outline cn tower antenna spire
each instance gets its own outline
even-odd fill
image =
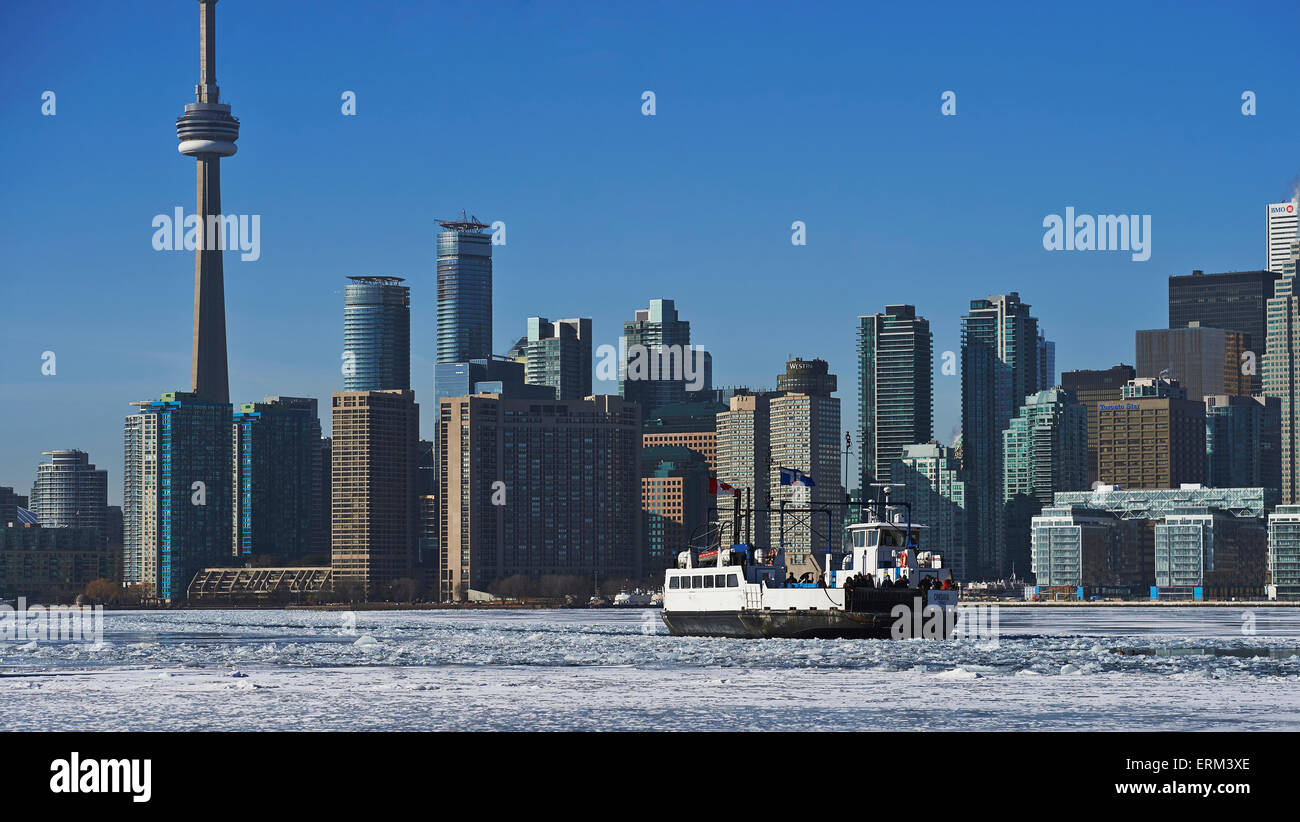
[[[217,0],[200,0],[200,83],[195,88],[196,102],[185,105],[185,112],[176,122],[180,153],[197,158],[197,213],[200,222],[195,264],[195,297],[192,368],[192,390],[201,400],[218,403],[229,403],[222,252],[223,247],[220,190],[220,158],[235,155],[240,121],[231,114],[230,106],[219,102],[219,88],[216,81],[216,33],[215,10]]]

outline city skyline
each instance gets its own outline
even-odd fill
[[[509,93],[471,102],[437,152],[399,174],[396,163],[358,173],[390,148],[386,139],[445,111],[405,111],[399,96],[343,67],[338,78],[300,74],[266,46],[267,32],[288,32],[286,12],[227,1],[221,7],[223,97],[263,130],[227,171],[229,209],[263,216],[261,259],[246,262],[227,252],[226,298],[232,401],[251,402],[271,394],[324,398],[340,388],[340,296],[346,276],[392,273],[412,285],[411,372],[425,438],[432,433],[436,219],[464,209],[507,224],[507,244],[496,246],[493,353],[504,353],[529,315],[593,317],[594,345],[616,344],[623,320],[650,299],[673,299],[715,359],[714,384],[770,387],[772,372],[792,354],[826,359],[843,380],[840,396],[856,397],[854,319],[894,303],[915,304],[934,330],[935,438],[949,443],[959,417],[959,380],[940,371],[943,351],[961,351],[959,318],[971,299],[1019,290],[1058,346],[1057,371],[1133,362],[1132,330],[1163,327],[1168,275],[1259,269],[1265,252],[1258,206],[1282,199],[1296,166],[1268,137],[1295,124],[1295,92],[1270,79],[1282,75],[1278,29],[1246,21],[1239,28],[1198,9],[1182,21],[1192,43],[1227,37],[1226,56],[1182,55],[1170,42],[1141,55],[1137,37],[1100,31],[1081,65],[1055,68],[1081,81],[1109,46],[1126,48],[1150,76],[1195,64],[1194,80],[1139,101],[1086,84],[1055,117],[1063,98],[1037,99],[1043,81],[1015,80],[991,94],[989,77],[1005,82],[1015,60],[1047,60],[1049,45],[1023,45],[973,78],[959,68],[972,47],[953,34],[934,34],[949,50],[927,67],[887,46],[877,56],[851,57],[843,34],[817,33],[815,16],[788,33],[799,43],[833,46],[825,56],[783,58],[842,71],[892,58],[906,79],[863,96],[862,109],[838,110],[831,129],[809,146],[793,128],[778,128],[765,142],[726,133],[741,149],[731,158],[713,149],[709,106],[721,105],[739,126],[795,115],[823,116],[852,83],[825,99],[766,71],[730,90],[739,77],[722,68],[700,85],[684,84],[705,58],[672,69],[649,58],[661,24],[631,14],[618,27],[649,23],[628,60],[574,46],[579,58],[618,70],[586,99],[554,92],[543,106],[529,102],[545,80],[570,91],[587,87],[549,62],[538,80],[488,71]],[[36,31],[5,58],[0,103],[9,121],[33,117],[35,127],[4,134],[7,154],[35,160],[13,170],[6,220],[13,269],[39,285],[22,289],[7,275],[3,331],[6,423],[21,434],[0,445],[0,483],[26,492],[42,450],[79,448],[109,472],[110,504],[122,501],[121,420],[132,402],[184,384],[191,321],[186,254],[150,250],[151,218],[189,203],[190,171],[167,155],[176,138],[159,130],[193,73],[193,14],[161,14],[130,35],[109,11],[89,4],[75,20],[36,20],[28,9],[5,9],[6,24]],[[1074,204],[1081,210],[1153,213],[1153,255],[1142,264],[1114,254],[1053,254],[1042,249],[1042,218]],[[563,192],[595,225],[568,233],[550,200],[531,191],[557,179],[545,159],[580,153],[567,116],[603,123],[635,152],[595,151],[592,176],[611,178],[605,189],[571,182]],[[149,114],[115,126],[113,170],[81,180],[65,161],[92,121],[111,116],[121,104]],[[1116,132],[1143,134],[1140,175],[1061,126],[1075,116],[1098,116]],[[77,222],[84,243],[64,243],[67,218],[44,207],[84,189],[96,219]],[[921,136],[915,148],[864,135],[859,124],[893,113]],[[104,64],[94,38],[152,38],[130,65]],[[490,124],[521,109],[537,120],[533,144],[493,137]],[[294,83],[311,93],[307,143],[297,139],[283,103]],[[537,12],[494,18],[482,36],[518,40]],[[107,85],[125,94],[103,102],[76,93],[89,72],[103,67]],[[1191,122],[1216,141],[1212,155],[1177,136]],[[768,189],[736,188],[755,169],[782,168]],[[677,34],[688,46],[724,24],[725,12],[709,9],[699,34]],[[1011,123],[1041,119],[1031,132],[992,152]],[[358,33],[340,24],[310,47],[336,47]],[[331,197],[302,175],[313,165],[330,168]],[[940,115],[940,94],[951,87],[959,94],[956,117]],[[935,242],[933,209],[954,215],[943,242]],[[1259,95],[1259,114],[1243,117],[1239,97],[1247,87]],[[797,340],[756,329],[762,319],[798,330]],[[57,115],[40,117],[40,92],[59,93]],[[789,244],[793,220],[807,221],[808,246]],[[860,196],[838,186],[843,169],[862,177]],[[1206,60],[1233,66],[1227,79],[1206,79]],[[481,68],[456,44],[440,60]],[[340,94],[357,92],[357,117],[340,114]],[[658,113],[642,117],[641,92],[656,90]],[[822,288],[789,289],[789,281],[821,273]],[[720,214],[741,193],[765,202]],[[859,157],[890,150],[889,171]],[[405,62],[379,54],[370,63],[401,71]],[[848,403],[842,427],[857,431],[856,403]],[[46,350],[58,357],[55,375],[40,373]],[[935,151],[955,151],[969,163],[935,161]],[[941,206],[940,200],[980,203],[979,210]],[[1206,189],[1207,162],[1224,173]],[[655,163],[683,164],[664,180]],[[596,381],[597,393],[615,393],[617,383]],[[404,36],[379,24],[383,42]],[[1035,146],[1020,171],[1010,161]],[[508,145],[533,148],[516,160]],[[1000,171],[1018,185],[993,185]],[[1077,285],[1097,281],[1097,295]]]

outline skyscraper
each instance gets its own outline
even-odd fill
[[[230,105],[220,103],[216,74],[215,0],[200,0],[200,84],[195,87],[196,103],[186,104],[184,114],[176,120],[179,153],[197,158],[197,215],[199,219],[199,242],[196,248],[194,320],[192,371],[192,393],[199,401],[222,403],[229,402],[227,364],[221,231],[220,159],[235,154],[240,121],[232,116]]]
[[[492,353],[492,250],[491,235],[483,231],[490,227],[474,218],[438,222],[444,230],[437,235],[437,363],[451,363],[490,358]]]
[[[419,408],[412,392],[393,389],[335,393],[332,397],[332,524],[331,561],[336,587],[341,583],[360,586],[368,599],[382,597],[391,582],[412,577],[418,537],[417,482]]]
[[[1253,379],[1250,393],[1259,393],[1262,360],[1266,352],[1267,331],[1266,302],[1273,294],[1274,285],[1280,276],[1279,269],[1208,274],[1196,269],[1190,275],[1169,276],[1169,329],[1185,329],[1193,322],[1198,322],[1200,326],[1238,331],[1245,334],[1245,350],[1251,352]],[[1249,367],[1251,362],[1242,362],[1238,367]]]
[[[888,305],[883,314],[860,316],[858,336],[860,473],[862,489],[874,482],[891,482],[891,465],[909,445],[929,442],[933,435],[933,393],[932,338],[928,320],[917,316],[913,305]]]
[[[523,353],[525,360],[525,383],[532,385],[545,385],[555,389],[555,398],[561,400],[582,399],[592,394],[592,352],[591,341],[592,327],[590,318],[563,319],[552,322],[542,317],[530,317],[527,321],[527,334],[523,344]]]
[[[345,391],[391,390],[404,391],[410,389],[410,308],[409,287],[402,285],[403,277],[353,276],[345,290],[343,375]]]
[[[96,529],[107,544],[107,472],[90,463],[88,453],[77,450],[57,450],[42,452],[51,460],[38,466],[37,477],[32,489],[30,508],[37,516],[42,527],[87,527]]]
[[[315,398],[267,397],[263,403],[245,403],[234,416],[233,427],[235,456],[233,557],[241,558],[257,555],[277,557],[279,564],[287,564],[315,551],[313,542],[317,501],[315,495],[320,494],[320,426]]]
[[[139,412],[126,418],[124,488],[124,583],[147,585],[156,597],[163,600],[183,599],[190,581],[202,567],[229,563],[231,557],[232,499],[232,412],[229,402],[207,402],[188,392],[167,392],[157,401],[133,402]]]
[[[1289,258],[1282,267],[1282,277],[1276,282],[1274,296],[1267,301],[1267,352],[1264,357],[1263,393],[1280,399],[1282,453],[1281,458],[1282,504],[1300,504],[1300,451],[1297,447],[1297,439],[1300,435],[1300,292],[1296,288],[1297,268],[1300,263],[1300,239],[1291,242]]]
[[[774,392],[757,392],[735,395],[729,398],[729,409],[716,415],[717,475],[719,480],[743,492],[748,491],[747,497],[756,509],[770,509],[771,478],[773,471],[770,436],[771,432],[770,402],[779,395]],[[769,527],[770,516],[756,513],[750,526],[754,544],[765,547],[775,547]],[[732,510],[726,506],[720,506],[719,514],[724,532],[731,527]]]
[[[29,501],[28,496],[18,495],[12,487],[0,486],[0,528],[6,528],[12,523],[19,522],[18,508],[28,509]]]
[[[680,446],[660,446],[641,449],[641,485],[644,526],[645,574],[658,577],[665,568],[675,567],[677,554],[686,547],[691,538],[700,536],[700,527],[709,517],[709,510],[717,499],[709,493],[710,468],[699,452]],[[723,534],[724,545],[731,537]]]
[[[1028,396],[1046,387],[1039,384],[1046,371],[1041,360],[1048,348],[1039,336],[1038,321],[1016,291],[1008,294],[970,301],[970,311],[962,318],[962,449],[968,496],[968,573],[972,579],[1001,577],[1012,571],[1004,547],[1002,509],[1003,499],[1002,436],[1019,404]]]
[[[1136,376],[1135,367],[1121,364],[1105,370],[1078,370],[1063,372],[1061,376],[1061,387],[1074,394],[1086,411],[1088,428],[1088,483],[1097,482],[1097,450],[1099,413],[1096,406],[1101,402],[1115,403],[1121,398],[1123,385]]]
[[[1291,243],[1297,239],[1298,212],[1296,200],[1284,202],[1268,204],[1266,208],[1266,269],[1271,272],[1281,272],[1289,259]]]
[[[787,363],[785,373],[778,377],[779,395],[769,402],[771,465],[767,475],[772,511],[769,526],[774,548],[782,540],[780,508],[785,501],[784,536],[787,562],[798,576],[805,572],[826,573],[821,567],[824,552],[838,550],[841,544],[844,495],[841,473],[841,454],[840,399],[830,396],[837,388],[837,376],[830,374],[825,360],[795,358]],[[798,470],[813,481],[812,488],[796,490],[794,485],[781,485],[781,468]],[[830,505],[830,522],[816,509]]]
[[[652,299],[648,309],[637,310],[633,321],[625,322],[621,344],[619,376],[619,390],[622,397],[641,406],[643,415],[650,413],[659,406],[691,401],[704,396],[700,392],[711,391],[711,355],[701,349],[696,350],[691,347],[690,322],[680,319],[672,299]]]
[[[1194,320],[1186,328],[1143,330],[1136,331],[1137,377],[1166,378],[1178,381],[1186,391],[1189,399],[1198,400],[1207,395],[1226,394],[1240,396],[1250,396],[1253,376],[1243,371],[1243,354],[1247,348],[1245,332],[1202,326]]]
[[[511,400],[493,393],[444,398],[439,419],[443,467],[439,497],[442,540],[441,599],[465,601],[510,576],[583,575],[593,580],[639,579],[643,572],[639,409],[611,395],[564,401]]]

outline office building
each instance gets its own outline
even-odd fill
[[[410,290],[399,277],[355,276],[349,278],[352,282],[345,288],[343,373],[345,391],[393,390],[402,391],[410,389]]]
[[[932,442],[906,446],[891,468],[891,481],[904,487],[895,491],[891,499],[910,503],[912,520],[928,527],[923,533],[922,549],[940,553],[944,564],[958,581],[967,579],[966,561],[968,532],[966,520],[967,506],[966,486],[959,461],[950,448]]]
[[[1282,276],[1275,284],[1274,296],[1267,301],[1267,352],[1264,357],[1263,376],[1263,394],[1279,398],[1281,419],[1281,458],[1282,502],[1286,504],[1300,503],[1300,452],[1297,448],[1297,440],[1300,436],[1300,293],[1296,289],[1297,264],[1300,259],[1300,239],[1291,243],[1289,258],[1282,267]]]
[[[808,571],[815,576],[824,573],[824,553],[840,549],[845,499],[841,473],[842,434],[840,400],[831,395],[837,388],[837,375],[830,374],[825,360],[795,358],[787,363],[785,373],[778,377],[778,395],[769,401],[771,467],[768,473],[770,508],[769,531],[774,547],[784,544],[787,564],[797,577]],[[796,470],[813,481],[810,488],[781,483],[782,468]],[[828,505],[830,513],[829,523],[823,511]],[[784,517],[780,512],[784,503]]]
[[[97,530],[107,544],[108,535],[106,519],[108,472],[91,464],[87,453],[79,450],[58,450],[42,452],[51,460],[38,466],[36,479],[30,497],[30,507],[43,528],[86,527]]]
[[[361,587],[367,599],[383,598],[394,581],[412,577],[418,536],[417,476],[419,408],[411,391],[374,390],[336,393],[332,396],[332,521],[331,562],[336,586],[348,582]]]
[[[859,414],[860,478],[864,489],[874,482],[891,482],[890,467],[908,445],[929,442],[933,435],[933,369],[932,336],[928,320],[917,316],[915,307],[910,305],[890,305],[881,313],[858,317]]]
[[[1097,450],[1099,427],[1099,414],[1097,407],[1099,403],[1115,403],[1121,399],[1123,385],[1136,376],[1135,367],[1121,364],[1105,370],[1077,370],[1064,372],[1061,376],[1061,388],[1073,393],[1085,410],[1088,427],[1088,483],[1097,482]]]
[[[1012,571],[1003,533],[1003,451],[1002,432],[1008,427],[1016,409],[1028,396],[1050,386],[1039,384],[1047,369],[1041,360],[1049,351],[1040,336],[1038,322],[1016,292],[971,301],[969,313],[962,318],[962,450],[968,493],[968,574],[975,579],[1003,578]]]
[[[234,455],[234,521],[232,555],[237,559],[259,556],[277,558],[272,564],[293,565],[316,550],[315,532],[318,501],[322,482],[320,457],[321,428],[315,398],[267,397],[263,403],[244,403],[233,417]]]
[[[563,400],[582,399],[592,394],[592,328],[590,318],[579,318],[551,321],[541,317],[530,317],[527,321],[527,334],[518,344],[525,367],[525,382],[531,385],[548,386],[554,389],[554,398]]]
[[[1280,275],[1281,267],[1267,270],[1206,274],[1200,270],[1194,270],[1191,275],[1169,276],[1169,329],[1182,329],[1197,321],[1202,326],[1236,331],[1244,334],[1243,344],[1252,357],[1238,365],[1254,371],[1251,389],[1246,394],[1259,393],[1261,364],[1266,352],[1267,336],[1266,304]]]
[[[581,400],[557,401],[511,400],[492,393],[444,398],[439,419],[440,452],[444,460],[439,493],[442,557],[441,600],[467,601],[490,589],[495,582],[513,576],[582,575],[597,583],[613,579],[639,581],[645,571],[642,535],[639,408],[616,397],[601,395]]]
[[[1300,600],[1300,505],[1280,505],[1268,518],[1268,598],[1287,601]]]
[[[0,528],[0,599],[13,600],[23,596],[32,604],[70,603],[83,592],[88,583],[97,579],[117,580],[117,555],[107,547],[100,529],[95,527],[69,526],[47,528],[34,524],[15,525]]]
[[[1202,326],[1194,320],[1187,327],[1175,329],[1140,330],[1136,332],[1137,378],[1165,378],[1176,381],[1186,390],[1188,399],[1199,400],[1205,396],[1225,394],[1250,397],[1253,375],[1244,370],[1243,354],[1247,350],[1246,333]]]
[[[1205,447],[1206,424],[1204,403],[1186,398],[1186,393],[1176,381],[1139,377],[1126,384],[1120,402],[1098,404],[1099,426],[1098,450],[1100,482],[1129,489],[1150,489],[1173,488],[1185,483],[1203,483],[1205,479],[1206,452]]]
[[[731,497],[711,495],[709,491],[710,468],[699,452],[681,446],[659,446],[641,449],[641,494],[644,525],[645,574],[659,579],[664,568],[675,567],[677,555],[694,539],[701,545],[708,535],[703,527],[711,519],[710,508],[733,504]],[[729,544],[733,534],[729,532],[721,535],[723,545]]]
[[[491,235],[485,231],[489,226],[473,218],[438,222],[444,230],[437,235],[437,363],[450,363],[491,358],[493,321],[492,308],[492,248]]]
[[[131,403],[139,410],[125,420],[124,521],[123,583],[147,586],[148,597],[167,601],[184,598],[190,580],[201,568],[228,564],[231,558],[233,510],[231,407],[228,402],[209,402],[190,392],[162,393],[160,400]]]
[[[1206,484],[1211,487],[1265,487],[1281,490],[1281,407],[1279,398],[1263,396],[1248,397],[1220,395],[1204,396],[1206,408]]]
[[[652,298],[648,309],[637,310],[633,321],[625,322],[620,344],[619,393],[625,400],[637,403],[647,415],[659,406],[693,401],[704,396],[697,393],[711,391],[711,355],[701,348],[691,347],[690,322],[680,319],[673,300]]]
[[[1270,272],[1281,272],[1289,259],[1291,245],[1297,238],[1297,224],[1298,212],[1296,200],[1268,204],[1266,208],[1266,269]]]

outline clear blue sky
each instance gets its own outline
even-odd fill
[[[825,357],[839,376],[845,428],[856,426],[855,316],[910,301],[932,322],[936,353],[959,348],[959,319],[971,299],[1018,289],[1057,346],[1058,370],[1134,362],[1134,330],[1165,326],[1168,274],[1264,267],[1264,204],[1285,199],[1300,168],[1299,10],[1296,3],[1097,3],[1052,9],[1035,2],[896,4],[276,2],[225,0],[218,5],[218,82],[242,123],[238,155],[222,164],[225,212],[261,215],[261,260],[226,259],[231,400],[242,403],[274,394],[326,397],[341,387],[342,289],[349,274],[403,275],[412,287],[412,370],[426,437],[432,437],[436,219],[468,212],[507,224],[507,246],[495,248],[495,345],[500,352],[522,333],[527,315],[593,317],[596,342],[616,343],[622,322],[654,297],[672,298],[714,360],[716,384],[772,385],[788,354]],[[110,472],[111,501],[121,501],[122,422],[131,402],[189,386],[193,253],[153,251],[153,216],[194,208],[194,161],[177,154],[174,124],[198,79],[198,3],[8,1],[0,5],[0,265],[0,484],[29,489],[42,450],[79,447]],[[1044,251],[1042,219],[1069,206],[1083,213],[1151,214],[1154,251],[1145,263],[1121,253]],[[936,374],[936,436],[947,442],[959,420],[959,377]],[[941,93],[957,92],[957,116],[940,116]],[[807,222],[808,245],[790,244],[792,221]],[[357,117],[341,116],[343,91],[357,92]],[[657,93],[657,116],[641,116],[642,91]],[[1243,90],[1257,93],[1257,116],[1241,115]],[[42,91],[56,92],[56,116],[41,116]],[[44,350],[57,353],[57,374],[40,374]]]

